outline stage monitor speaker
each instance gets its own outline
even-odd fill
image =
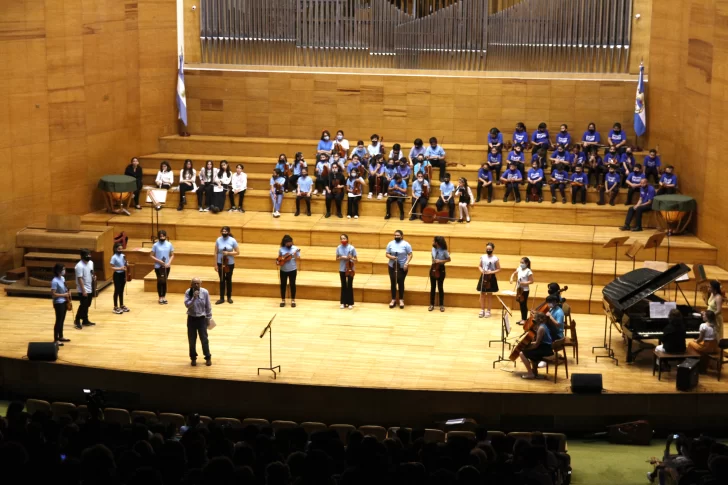
[[[699,377],[699,359],[687,359],[680,363],[677,367],[676,389],[680,391],[689,391],[693,389],[698,385]]]
[[[576,373],[571,375],[571,388],[573,393],[586,394],[596,394],[601,393],[603,389],[602,378],[602,374],[586,374]]]
[[[30,342],[28,345],[27,356],[30,361],[57,361],[58,348],[54,342]]]

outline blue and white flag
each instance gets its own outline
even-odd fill
[[[184,61],[183,59],[183,55],[179,55],[179,66],[177,84],[177,104],[179,113],[178,117],[184,124],[186,127],[188,124],[187,111],[186,98],[186,94],[184,80],[183,65]]]
[[[634,129],[637,136],[642,136],[646,131],[647,124],[646,121],[646,107],[644,89],[644,65],[640,64],[640,74],[636,92],[634,122]]]

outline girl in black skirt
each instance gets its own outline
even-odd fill
[[[494,243],[488,242],[486,248],[486,253],[480,257],[479,270],[481,274],[478,281],[477,289],[480,293],[480,301],[481,311],[479,315],[480,318],[487,318],[491,316],[491,305],[492,301],[491,294],[499,292],[496,274],[501,270],[499,258],[493,254],[494,250]]]

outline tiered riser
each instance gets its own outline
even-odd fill
[[[526,203],[523,195],[520,203],[513,202],[512,198],[503,203],[502,198],[495,199],[489,204],[485,199],[475,204],[470,210],[471,219],[477,221],[519,223],[540,223],[566,225],[598,225],[618,227],[624,224],[625,216],[628,208],[622,203],[612,206],[608,205],[600,206],[593,203],[583,205],[579,203],[572,205],[567,193],[567,203],[562,203],[560,199],[555,203],[551,203],[550,195],[543,203],[533,202]],[[245,211],[264,212],[272,212],[272,204],[269,191],[265,189],[257,190],[253,189],[246,193],[244,207]],[[365,195],[359,205],[359,216],[384,217],[386,213],[386,199],[367,199]],[[280,210],[283,220],[294,220],[292,215],[295,211],[295,193],[286,193]],[[325,211],[325,196],[312,196],[311,209],[313,215],[323,215]],[[165,211],[174,210],[179,206],[180,195],[177,190],[168,191]],[[656,227],[656,214],[651,212],[643,216],[643,227]],[[187,199],[186,209],[198,211],[197,195],[190,195]],[[391,207],[391,218],[399,220],[400,213],[397,204],[393,203]],[[403,202],[406,221],[411,207],[411,198]],[[342,215],[347,216],[347,200],[345,197],[342,203]],[[437,197],[431,196],[428,205],[435,208]],[[230,209],[230,203],[226,196],[224,210]],[[336,219],[334,202],[332,202],[332,217]],[[456,205],[454,215],[455,219],[460,216]],[[305,202],[301,200],[301,209],[305,214]]]

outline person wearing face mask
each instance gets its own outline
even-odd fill
[[[286,303],[286,287],[290,284],[291,307],[296,308],[296,288],[297,266],[297,260],[300,259],[300,249],[293,244],[293,238],[289,235],[285,235],[282,239],[280,247],[278,251],[278,258],[276,262],[279,267],[279,273],[281,300],[280,307],[285,307]]]
[[[88,312],[94,296],[93,292],[96,279],[94,272],[94,264],[92,260],[91,253],[88,249],[83,248],[80,251],[81,260],[75,265],[76,285],[77,290],[82,294],[79,297],[79,308],[75,318],[74,325],[76,329],[81,330],[82,326],[93,326],[96,324],[89,320]]]
[[[139,202],[140,194],[143,184],[143,171],[139,163],[139,159],[136,157],[132,157],[130,164],[126,168],[124,174],[135,178],[137,188],[134,192],[134,200],[136,209],[141,209],[141,206]]]
[[[414,220],[421,217],[423,210],[427,205],[430,191],[430,183],[424,178],[424,174],[420,171],[412,185],[412,207],[410,213],[411,214],[409,220]]]
[[[613,127],[608,136],[608,143],[610,148],[613,147],[615,148],[617,153],[621,156],[625,151],[627,140],[626,133],[622,129],[621,123],[616,122],[618,123],[614,123]]]
[[[383,178],[381,183],[382,185],[382,193],[378,194],[378,199],[382,199],[382,194],[388,194],[388,189],[391,183],[394,179],[397,174],[397,169],[395,163],[395,161],[390,159],[383,168],[382,173]]]
[[[220,298],[215,304],[221,304],[225,302],[224,298],[226,294],[229,305],[233,303],[232,296],[232,278],[235,265],[234,257],[239,254],[239,249],[237,241],[230,235],[230,226],[223,226],[221,229],[221,236],[217,238],[214,250],[214,255],[216,262],[215,270],[218,274],[219,280]],[[229,271],[225,272],[223,266],[223,259],[224,257]]]
[[[511,164],[515,164],[516,169],[520,172],[521,176],[519,182],[525,178],[524,167],[525,156],[520,145],[515,145],[512,151],[508,153],[507,160],[510,167]]]
[[[285,154],[280,154],[278,161],[275,166],[274,169],[279,171],[281,176],[284,177],[284,189],[287,193],[288,189],[288,179],[291,172],[291,166],[288,162],[287,158]],[[320,157],[329,157],[325,154],[321,154]]]
[[[339,272],[341,285],[340,302],[340,308],[343,309],[347,308],[354,309],[353,278],[353,274],[347,275],[347,264],[350,260],[354,265],[358,261],[356,250],[353,245],[349,243],[349,239],[347,234],[340,234],[340,245],[336,248],[335,255],[339,265]]]
[[[236,211],[243,213],[245,212],[243,205],[245,194],[247,190],[247,175],[243,170],[244,168],[242,164],[236,164],[236,171],[233,175],[231,189],[229,193],[231,207],[230,212]],[[235,207],[235,195],[238,195],[238,205]]]
[[[539,168],[545,171],[547,167],[548,151],[544,148],[540,148],[537,152],[532,154],[531,163],[536,162],[538,163],[538,168]]]
[[[528,142],[528,136],[527,129],[524,123],[518,122],[516,125],[515,130],[512,137],[512,143],[514,147],[517,145],[521,146],[521,148],[525,147]]]
[[[657,191],[657,195],[668,194],[675,194],[677,189],[678,184],[678,180],[677,176],[673,172],[675,168],[671,165],[666,166],[665,171],[661,177],[659,183],[659,187]]]
[[[363,140],[358,140],[357,143],[356,147],[353,148],[350,155],[350,158],[353,158],[355,155],[362,159],[369,153],[366,148],[364,144]]]
[[[60,263],[55,263],[53,270],[54,277],[51,282],[51,293],[53,301],[53,306],[55,314],[54,337],[53,341],[59,346],[63,346],[63,342],[70,342],[70,340],[63,337],[63,327],[68,309],[67,303],[71,298],[70,290],[67,287],[65,281],[65,267]]]
[[[518,286],[521,290],[522,298],[519,302],[522,319],[520,323],[523,324],[528,320],[529,313],[528,306],[528,302],[530,287],[534,282],[534,276],[531,267],[531,263],[529,257],[523,257],[520,261],[519,267],[514,270],[509,279],[510,284],[514,284],[514,277]]]
[[[560,131],[557,133],[555,141],[557,146],[562,144],[568,151],[572,142],[572,138],[568,131],[568,127],[565,123],[560,126]]]
[[[552,153],[550,158],[552,162],[552,174],[557,164],[561,164],[567,167],[571,167],[574,163],[574,157],[571,153],[567,151],[565,146],[559,145],[556,150]]]
[[[317,154],[325,154],[330,156],[332,154],[334,141],[331,139],[330,132],[327,130],[323,130],[319,141],[317,147]]]
[[[641,180],[645,178],[644,174],[642,172],[642,166],[639,164],[635,164],[633,170],[627,175],[626,180],[626,184],[628,187],[627,195],[627,199],[625,203],[625,206],[632,205],[633,201],[633,196],[635,193],[639,193],[640,188]]]
[[[596,188],[602,183],[604,175],[607,173],[607,169],[604,164],[601,156],[600,156],[596,147],[592,147],[587,149],[587,159],[586,166],[588,169],[589,177],[594,176],[594,187]]]
[[[501,185],[501,173],[503,160],[502,153],[495,149],[491,149],[488,155],[487,164],[489,171],[495,171],[496,175],[494,179],[497,185]]]
[[[303,152],[296,152],[293,164],[291,168],[291,174],[287,181],[287,190],[292,192],[297,190],[297,183],[304,169],[307,169],[307,163],[304,159]]]
[[[543,170],[538,166],[538,162],[534,161],[531,168],[528,173],[528,193],[526,198],[526,202],[529,202],[531,199],[531,194],[535,192],[538,202],[540,203],[543,201],[542,190],[544,175]]]
[[[379,197],[382,192],[381,180],[383,169],[382,160],[380,156],[376,156],[374,157],[370,157],[367,164],[368,176],[368,184],[369,188],[368,199],[371,199],[373,195]],[[378,180],[380,185],[378,188]]]
[[[168,277],[170,273],[172,262],[174,258],[174,248],[167,238],[167,234],[165,230],[160,230],[158,233],[158,239],[152,247],[150,254],[151,259],[154,261],[154,269],[157,279],[157,288],[159,305],[168,303],[166,299],[167,283]]]
[[[459,214],[458,222],[461,223],[465,222],[470,223],[469,207],[471,209],[474,203],[473,195],[466,178],[459,178],[456,192],[459,196],[458,204]]]
[[[640,185],[640,200],[633,206],[629,207],[629,208],[624,225],[619,229],[623,231],[629,231],[630,229],[634,232],[638,232],[642,231],[642,217],[644,213],[652,210],[652,205],[655,195],[655,191],[653,186],[648,184],[647,178],[641,180]],[[631,223],[634,218],[635,222],[635,227],[631,229]]]
[[[327,159],[323,156],[318,156],[318,161],[315,166],[315,174],[314,191],[314,195],[324,194],[324,186],[326,183],[330,170],[330,165]]]
[[[600,133],[596,131],[595,123],[589,123],[587,131],[585,131],[582,137],[582,143],[585,148],[588,148],[592,146],[597,147],[601,142],[601,138]]]
[[[331,206],[332,200],[335,204],[337,218],[343,218],[341,208],[346,182],[344,176],[340,173],[338,165],[332,165],[330,174],[326,184],[324,187],[325,193],[325,201],[326,209],[325,218],[329,218],[331,214]]]
[[[605,205],[605,198],[606,194],[609,194],[609,204],[614,207],[615,201],[619,193],[619,188],[621,184],[621,179],[619,174],[615,170],[615,166],[613,165],[609,167],[609,171],[605,177],[605,182],[599,191],[599,200],[598,205]]]
[[[489,130],[488,145],[489,151],[495,148],[498,153],[503,149],[503,135],[496,126]]]
[[[304,200],[306,207],[306,212],[307,216],[311,216],[311,196],[313,185],[313,181],[308,175],[307,170],[304,168],[301,173],[301,176],[297,179],[296,200],[296,211],[294,216],[299,216],[300,212],[300,201]]]
[[[124,304],[124,290],[126,283],[126,272],[128,269],[128,264],[124,254],[123,253],[123,244],[116,244],[114,247],[114,252],[109,263],[114,271],[113,275],[114,295],[113,294],[114,305],[113,312],[116,314],[120,314],[131,311]]]
[[[480,295],[480,302],[481,310],[479,316],[481,318],[487,318],[491,316],[491,307],[492,299],[491,295],[499,291],[497,279],[497,274],[501,269],[499,259],[494,253],[494,243],[488,242],[486,246],[486,254],[481,256],[479,264],[479,270],[482,276],[478,278],[477,290]]]
[[[351,161],[346,167],[346,169],[345,174],[349,174],[354,170],[356,170],[361,173],[363,172],[361,161],[359,157],[355,155],[355,156],[352,157]]]
[[[566,204],[565,190],[566,184],[568,180],[568,173],[564,169],[562,164],[556,164],[554,172],[553,171],[551,175],[550,188],[552,196],[552,203],[556,203],[556,191],[559,190],[562,199],[562,203]]]
[[[280,217],[280,210],[282,203],[284,194],[285,180],[278,168],[273,170],[273,174],[269,182],[270,188],[269,192],[272,203],[272,213],[273,217]]]
[[[388,190],[388,197],[386,203],[386,212],[385,219],[389,219],[391,212],[391,205],[396,202],[399,208],[400,214],[400,220],[404,220],[404,212],[403,203],[407,193],[407,184],[401,177],[399,174],[395,174],[393,180],[389,183]]]
[[[588,184],[588,179],[581,165],[576,165],[574,168],[575,172],[570,176],[570,183],[572,195],[572,205],[576,204],[577,200],[579,197],[582,205],[586,204],[586,187]]]
[[[532,153],[536,153],[540,149],[544,149],[548,150],[551,145],[550,136],[547,127],[546,123],[543,122],[538,125],[537,130],[533,132],[531,141],[533,146]]]
[[[521,378],[532,380],[538,378],[538,369],[546,364],[543,360],[545,357],[553,355],[553,338],[548,327],[548,317],[542,313],[536,313],[534,316],[534,325],[536,329],[536,336],[533,342],[521,352],[519,356],[527,371]]]
[[[645,177],[648,181],[651,177],[654,185],[659,182],[661,162],[661,158],[658,154],[656,149],[650,149],[648,156],[645,157],[643,164]]]
[[[187,326],[189,350],[189,355],[191,362],[191,366],[196,366],[197,353],[196,348],[197,338],[199,334],[203,355],[206,362],[206,366],[211,366],[211,353],[209,348],[208,329],[212,316],[212,312],[209,294],[207,290],[201,287],[201,279],[196,277],[191,280],[191,286],[185,293],[184,303],[187,310]]]
[[[404,304],[405,281],[408,272],[409,264],[413,256],[411,245],[403,239],[403,232],[397,229],[394,233],[394,240],[389,242],[386,248],[385,254],[388,260],[388,268],[390,280],[390,287],[392,300],[389,305],[390,310],[396,305],[398,296],[400,309],[404,309],[405,303]]]
[[[361,199],[365,182],[363,178],[359,177],[359,172],[357,169],[353,169],[350,173],[349,177],[346,182],[348,202],[347,207],[347,219],[352,219],[350,218],[359,219],[359,203]]]
[[[226,160],[221,160],[219,168],[216,173],[213,188],[213,202],[211,210],[214,213],[220,212],[224,210],[225,201],[226,197],[226,193],[230,190],[232,182],[232,173]]]
[[[335,137],[334,142],[334,147],[338,153],[339,146],[343,152],[345,157],[348,152],[350,147],[350,143],[344,136],[343,130],[338,130]]]
[[[412,171],[405,157],[399,158],[399,163],[397,166],[397,172],[401,177],[404,181],[409,182],[411,177]]]
[[[384,154],[383,148],[380,143],[378,134],[373,134],[370,138],[371,144],[366,148],[370,156],[373,157]]]
[[[217,169],[215,168],[212,160],[207,160],[204,169],[201,170],[199,174],[200,184],[197,191],[197,196],[199,212],[206,212],[210,210],[213,202],[213,190],[214,180],[217,174]]]
[[[606,154],[604,158],[604,163],[608,171],[609,167],[613,166],[618,174],[623,175],[621,172],[621,165],[620,163],[621,155],[618,153],[616,148],[612,146],[608,148]]]
[[[563,310],[560,305],[559,297],[555,295],[550,295],[546,297],[546,302],[549,308],[548,312],[546,312],[547,320],[552,338],[555,340],[559,340],[564,338],[564,330],[565,318]]]
[[[428,311],[434,311],[436,288],[439,295],[439,305],[441,313],[445,311],[444,302],[445,298],[444,287],[444,280],[446,276],[446,271],[445,264],[451,261],[447,246],[446,239],[442,236],[435,236],[431,250],[432,264],[429,277],[430,279],[430,304]]]
[[[424,158],[425,153],[426,149],[423,145],[422,139],[418,138],[414,140],[413,145],[409,153],[409,157],[410,161],[414,164],[420,155]]]
[[[389,153],[389,159],[393,159],[397,161],[398,161],[402,158],[406,158],[403,154],[401,149],[401,145],[399,143],[395,143]]]
[[[415,164],[412,172],[416,174],[420,172],[423,174],[424,179],[428,181],[428,183],[432,183],[431,177],[428,175],[432,173],[432,167],[429,161],[425,159],[423,154],[418,154],[415,160]]]
[[[490,204],[492,200],[493,183],[493,179],[487,162],[482,164],[477,176],[478,178],[476,199],[475,202],[480,202],[481,198],[482,190],[485,187],[487,191],[487,200]]]
[[[503,202],[507,202],[510,195],[512,192],[516,203],[520,203],[521,200],[520,195],[519,186],[522,179],[522,173],[516,169],[516,162],[509,162],[509,169],[505,171],[501,177],[501,181],[506,185],[506,189]]]
[[[447,205],[448,209],[448,217],[452,219],[454,218],[454,211],[455,205],[454,196],[455,188],[450,179],[450,174],[446,173],[440,185],[440,196],[436,203],[437,212],[442,211],[444,206]]]
[[[620,166],[620,172],[623,176],[623,182],[622,187],[627,187],[626,181],[627,177],[626,176],[632,172],[636,164],[635,156],[634,158],[631,147],[626,147],[625,152],[621,155],[619,160]]]
[[[425,152],[425,158],[430,162],[433,167],[439,167],[439,180],[442,181],[444,177],[447,164],[445,159],[446,153],[442,147],[438,145],[438,139],[432,136],[429,140],[429,145]]]

